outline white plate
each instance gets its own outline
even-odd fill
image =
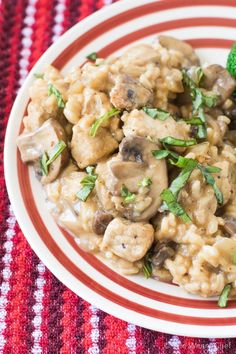
[[[215,299],[205,300],[189,295],[178,287],[150,279],[146,280],[141,276],[124,277],[114,272],[96,258],[80,250],[74,239],[60,229],[46,209],[41,187],[35,178],[31,169],[21,163],[15,142],[20,129],[29,98],[29,88],[34,80],[32,72],[40,72],[46,63],[51,63],[66,73],[71,66],[83,64],[86,54],[96,51],[102,56],[121,51],[127,46],[135,42],[150,42],[160,33],[166,33],[188,41],[193,45],[204,62],[225,64],[226,57],[229,49],[236,37],[236,12],[235,1],[228,0],[226,7],[224,1],[198,1],[190,0],[187,7],[185,1],[125,0],[103,9],[82,21],[67,32],[42,56],[30,73],[18,95],[12,110],[8,125],[5,144],[5,170],[7,186],[11,202],[18,221],[31,246],[48,268],[67,286],[77,294],[107,312],[122,319],[144,327],[174,334],[202,337],[234,337],[236,328],[236,301],[231,301],[226,309],[218,309]]]

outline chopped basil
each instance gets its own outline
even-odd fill
[[[40,160],[40,164],[41,170],[43,174],[43,175],[47,176],[48,174],[48,164],[47,166],[48,157],[46,151],[41,157]]]
[[[202,125],[202,120],[199,118],[191,118],[193,119],[185,120],[184,122],[191,125]]]
[[[76,195],[81,201],[85,202],[90,194],[93,190],[95,186],[95,182],[96,182],[98,176],[95,174],[94,173],[95,167],[93,166],[89,166],[86,169],[86,173],[87,171],[88,175],[82,179],[80,183],[82,186],[82,187]]]
[[[47,162],[47,165],[50,165],[63,151],[66,147],[66,145],[64,141],[59,141],[53,148],[49,153],[49,158]]]
[[[220,205],[224,204],[223,203],[223,195],[219,188],[218,187],[214,178],[209,171],[209,168],[211,172],[213,168],[214,169],[215,169],[214,166],[210,166],[210,168],[205,167],[199,164],[198,163],[198,167],[199,169],[202,173],[206,183],[212,186],[218,203]],[[218,169],[217,172],[219,172]]]
[[[65,103],[60,92],[54,85],[50,83],[48,86],[48,94],[49,96],[53,94],[56,97],[58,106],[59,108],[63,108],[65,107]]]
[[[204,167],[206,172],[211,173],[219,173],[222,169],[218,167],[214,166],[212,166],[208,165]]]
[[[150,252],[153,252],[149,250],[146,255],[145,254],[144,261],[143,268],[142,268],[145,278],[149,279],[152,275],[152,264],[150,258]]]
[[[161,159],[165,158],[169,156],[169,151],[165,150],[154,150],[153,149],[152,154],[156,159]]]
[[[110,118],[120,113],[120,111],[118,109],[114,108],[113,109],[106,113],[95,121],[92,125],[89,132],[92,137],[95,137],[98,129],[99,129],[100,125],[107,121]]]
[[[61,154],[66,147],[66,145],[64,141],[59,141],[52,149],[47,155],[46,151],[42,156],[40,160],[40,165],[43,175],[48,175],[48,167],[51,163],[55,161],[57,157]],[[48,155],[49,153],[49,157]]]
[[[173,180],[169,188],[170,191],[172,192],[173,196],[177,198],[180,191],[185,185],[187,182],[192,172],[196,167],[198,164],[197,160],[190,159],[184,158],[180,156],[180,158],[175,165],[179,167],[184,167],[183,169],[177,178]]]
[[[86,56],[86,58],[94,62],[96,61],[97,57],[97,53],[95,52],[94,52],[90,53],[90,54]]]
[[[198,87],[201,81],[204,76],[204,73],[201,67],[197,67],[195,72],[196,74],[196,78],[195,82]]]
[[[157,108],[153,108],[143,107],[143,111],[148,115],[154,119],[158,119],[164,121],[168,118],[170,117],[170,113],[161,109]]]
[[[182,219],[186,223],[191,221],[191,219],[184,209],[182,207],[177,201],[176,198],[170,189],[166,189],[164,190],[163,190],[160,196],[165,203],[169,211],[171,212]]]
[[[210,107],[210,108],[215,106],[217,102],[217,95],[211,93],[211,95],[207,94],[208,95],[204,94],[198,86],[200,82],[196,83],[192,80],[188,73],[186,69],[184,69],[183,71],[182,69],[183,79],[183,83],[190,89],[190,93],[192,98],[193,111],[193,115],[198,117],[202,121],[202,125],[199,125],[198,130],[198,137],[201,139],[205,138],[207,133],[205,124],[206,122],[206,118],[204,110],[204,106]],[[200,79],[201,77],[201,72],[200,74]]]
[[[186,147],[194,145],[198,144],[197,143],[195,139],[185,140],[179,139],[169,136],[161,139],[160,138],[161,143],[169,145],[177,146],[182,147]]]
[[[227,284],[223,289],[220,295],[218,302],[218,306],[223,308],[226,307],[229,295],[232,288],[232,285],[231,284]]]
[[[125,203],[130,203],[134,201],[136,196],[134,195],[136,194],[131,193],[125,185],[123,183],[121,190],[121,197],[123,198]]]
[[[86,171],[89,175],[93,175],[95,170],[95,167],[93,166],[88,166],[86,167]]]
[[[147,177],[143,178],[139,183],[138,181],[138,186],[141,187],[147,187],[151,185],[152,183],[152,181],[150,177]]]
[[[208,107],[211,108],[215,106],[217,102],[218,96],[216,94],[212,94],[210,95],[203,95],[203,104]]]
[[[236,252],[234,252],[233,257],[233,263],[236,264]]]
[[[42,73],[34,73],[34,77],[38,79],[43,79],[44,78],[44,74]]]

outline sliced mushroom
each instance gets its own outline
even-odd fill
[[[229,237],[236,236],[236,219],[234,217],[230,216],[226,216],[228,215],[224,216],[224,223],[223,228],[226,233]]]
[[[166,162],[163,160],[158,160],[153,157],[152,151],[160,148],[157,145],[144,138],[135,136],[130,136],[122,140],[119,149],[119,154],[115,157],[111,159],[106,163],[107,167],[107,173],[102,176],[99,176],[99,181],[103,180],[105,185],[111,196],[115,209],[125,217],[131,220],[138,221],[147,220],[156,214],[161,203],[160,195],[163,189],[167,188],[168,183],[167,176]],[[131,202],[126,202],[121,193],[123,185],[127,188],[129,192],[135,194],[135,199]],[[150,178],[151,184],[146,187],[140,187],[139,183],[145,178]],[[99,194],[99,200],[105,209],[106,206],[101,194]]]
[[[171,258],[175,255],[176,251],[177,245],[174,241],[169,241],[167,242],[158,242],[155,246],[154,251],[153,249],[153,254],[151,258],[152,265],[156,268],[162,268],[166,259]]]
[[[231,76],[227,70],[220,65],[216,64],[213,64],[203,69],[204,73],[203,83],[203,87],[209,90],[211,90],[219,96],[218,102],[223,103],[226,99],[230,97],[235,88],[236,84],[236,80]]]
[[[20,135],[17,139],[17,144],[21,154],[22,162],[33,162],[38,161],[45,151],[49,155],[54,146],[60,141],[66,142],[67,140],[65,132],[61,125],[54,119],[49,119],[38,129],[34,132],[30,133],[24,133]],[[49,172],[47,176],[42,176],[41,182],[45,184],[51,182],[56,179],[59,174],[69,159],[68,149],[66,147],[61,154],[50,164],[49,168]]]
[[[143,258],[153,242],[154,236],[154,230],[152,225],[147,223],[142,222],[138,222],[134,223],[122,218],[116,218],[111,221],[106,229],[102,243],[101,247],[103,251],[104,250],[108,249],[116,255],[121,258],[128,261],[133,262],[139,260]]]
[[[183,55],[183,61],[182,66],[185,67],[190,67],[196,65],[198,66],[200,63],[199,59],[196,54],[193,48],[187,43],[183,41],[177,39],[173,37],[164,35],[160,35],[159,38],[159,43],[164,47],[170,50],[171,49],[181,52]]]
[[[138,81],[127,75],[118,75],[115,80],[115,85],[112,89],[110,93],[111,102],[116,108],[121,109],[131,110],[137,108],[145,106],[152,97],[152,92],[147,89]]]
[[[92,227],[93,227],[93,231],[98,235],[103,235],[109,223],[112,221],[113,217],[112,215],[103,210],[97,210],[94,215]]]

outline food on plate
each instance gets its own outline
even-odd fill
[[[128,275],[140,273],[148,277],[176,283],[188,292],[205,297],[219,296],[219,307],[225,307],[229,296],[234,296],[236,292],[236,93],[236,50],[234,45],[229,55],[226,68],[216,64],[201,64],[197,54],[189,44],[172,37],[162,35],[152,44],[139,44],[128,49],[118,57],[112,56],[102,60],[95,52],[87,56],[88,61],[80,68],[74,68],[64,76],[55,68],[49,65],[42,73],[37,74],[30,90],[30,101],[24,121],[24,130],[18,138],[17,143],[23,162],[33,164],[38,179],[44,187],[48,204],[58,223],[77,237],[82,248],[101,257],[120,273]]]

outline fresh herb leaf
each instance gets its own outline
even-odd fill
[[[229,73],[235,78],[236,78],[236,44],[235,42],[232,46],[228,56],[227,61],[226,67]]]
[[[142,270],[143,270],[144,275],[147,279],[151,277],[152,275],[152,266],[151,259],[152,251],[152,247],[146,254],[144,258],[144,262]]]
[[[152,181],[150,177],[147,177],[143,178],[139,183],[138,181],[138,186],[141,187],[147,187],[151,185],[152,183]]]
[[[190,93],[192,98],[193,111],[193,115],[199,117],[202,122],[202,125],[199,125],[198,130],[198,137],[201,139],[205,138],[207,133],[206,126],[205,127],[206,118],[204,110],[204,106],[210,107],[210,108],[215,106],[217,102],[217,95],[211,93],[211,95],[207,94],[207,95],[203,94],[203,93],[196,83],[192,80],[188,73],[186,69],[184,69],[183,71],[182,69],[183,79],[183,83],[190,89]]]
[[[217,102],[218,96],[218,95],[211,93],[211,95],[203,95],[203,104],[208,107],[211,108],[215,106]]]
[[[185,120],[184,122],[191,125],[202,125],[202,120],[199,118],[191,118],[193,119]]]
[[[169,156],[169,151],[165,150],[154,150],[153,149],[152,154],[156,159],[161,159],[165,158]]]
[[[169,145],[177,146],[182,147],[186,147],[190,146],[198,144],[197,143],[195,139],[185,140],[179,139],[170,136],[160,139],[161,143],[163,143]]]
[[[212,166],[208,165],[204,167],[206,172],[211,173],[219,173],[222,169],[218,167],[214,166]]]
[[[58,141],[58,142],[49,153],[49,158],[47,162],[47,165],[50,165],[63,151],[66,147],[66,145],[64,141]]]
[[[94,62],[96,61],[97,57],[97,53],[95,52],[94,52],[90,53],[90,54],[86,56],[86,58]]]
[[[134,201],[136,196],[134,195],[136,194],[131,193],[125,185],[123,183],[121,190],[121,197],[123,198],[125,203],[130,203]]]
[[[45,153],[41,156],[40,161],[40,167],[43,174],[43,175],[47,176],[48,174],[48,167],[47,163],[48,159],[48,156],[46,152],[43,152]]]
[[[232,288],[232,284],[227,284],[223,289],[220,295],[218,302],[218,306],[223,308],[227,306],[227,303],[230,292]]]
[[[44,74],[42,73],[34,73],[34,77],[38,79],[43,79],[44,78]]]
[[[65,103],[60,92],[54,85],[50,83],[48,86],[48,94],[49,96],[53,94],[56,97],[58,106],[59,108],[63,108],[65,107]]]
[[[222,193],[218,187],[214,178],[209,171],[209,167],[208,169],[203,166],[199,164],[198,163],[198,167],[199,169],[202,173],[206,183],[212,186],[218,203],[220,205],[224,204],[223,203],[223,195]],[[210,166],[210,170],[212,170],[213,166]]]
[[[86,201],[88,197],[92,191],[94,187],[86,186],[85,186],[79,190],[80,191],[76,193],[78,194],[76,194],[77,198],[84,202],[86,202]]]
[[[236,251],[233,255],[233,264],[236,264]]]
[[[79,199],[84,202],[85,202],[90,194],[93,190],[95,186],[95,182],[96,182],[98,176],[95,174],[94,173],[95,167],[93,166],[89,166],[86,169],[86,173],[87,171],[88,175],[82,179],[80,183],[82,186],[82,187],[76,195],[78,199]]]
[[[120,111],[118,109],[114,108],[113,109],[106,113],[95,121],[92,125],[89,132],[92,137],[95,137],[98,130],[101,124],[102,124],[108,120],[110,118],[120,113]]]
[[[89,175],[93,175],[95,170],[95,167],[93,166],[88,166],[86,167],[86,171]]]
[[[172,192],[173,196],[177,198],[180,191],[185,185],[187,182],[193,170],[197,167],[198,163],[197,160],[185,158],[181,156],[180,156],[178,160],[175,164],[177,166],[183,168],[183,169],[179,175],[178,176],[178,177],[173,180],[169,188],[170,191]]]
[[[170,117],[170,113],[161,109],[157,108],[153,108],[143,107],[143,111],[148,115],[154,119],[158,119],[164,121],[168,118]]]
[[[163,190],[160,196],[165,203],[169,211],[171,212],[182,219],[183,221],[187,223],[191,221],[191,219],[184,209],[182,207],[177,201],[176,198],[170,189],[167,189]]]
[[[199,86],[201,81],[204,76],[204,73],[201,67],[197,67],[196,70],[196,79],[195,81],[197,86]]]
[[[64,141],[60,141],[51,149],[53,150],[49,151],[49,156],[45,151],[40,160],[40,165],[43,175],[47,176],[49,171],[48,172],[48,167],[51,163],[55,161],[57,157],[61,154],[66,147],[66,145]]]

